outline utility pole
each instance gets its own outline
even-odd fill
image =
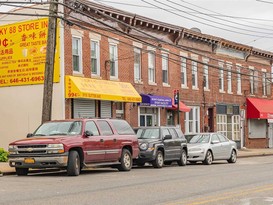
[[[42,119],[42,123],[46,121],[47,121],[51,120],[52,104],[53,84],[54,68],[55,56],[56,40],[57,22],[58,4],[58,0],[50,0],[49,12],[48,29],[47,46],[46,59],[44,77],[44,87],[43,98]]]

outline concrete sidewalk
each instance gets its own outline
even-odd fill
[[[238,152],[238,158],[252,157],[263,156],[273,155],[273,149],[267,148],[263,149],[239,149]],[[15,168],[10,167],[8,163],[6,162],[0,162],[0,174],[2,171],[2,175],[13,174],[15,174]],[[0,175],[1,177],[1,173]]]

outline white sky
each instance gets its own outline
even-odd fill
[[[273,52],[273,0],[93,0],[93,1],[133,13],[151,18],[157,20],[184,27],[189,29],[195,27],[199,28],[202,33],[212,35],[265,50]],[[16,1],[14,0],[0,0],[0,7],[0,11],[6,11],[11,8],[1,4],[2,3]],[[20,1],[31,1],[29,0],[15,0]]]

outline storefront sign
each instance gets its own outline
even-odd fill
[[[40,84],[44,82],[44,73],[46,56],[47,42],[48,22],[48,18],[45,19],[33,20],[2,26],[0,26],[0,87],[9,86],[13,86],[35,84]],[[59,30],[57,33],[57,39],[55,59],[54,71],[54,82],[59,82],[59,75],[60,71],[59,60],[59,37],[58,39]]]
[[[103,80],[94,79],[90,78],[86,78],[71,76],[66,76],[66,98],[87,98],[100,100],[104,100],[122,102],[141,102],[141,97],[131,84],[127,82],[122,82]]]
[[[142,102],[138,105],[143,106],[147,106],[158,107],[162,107],[171,108],[172,106],[172,99],[169,97],[165,96],[161,96],[151,95],[141,94],[142,100]]]

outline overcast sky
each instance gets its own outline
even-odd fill
[[[93,0],[96,2],[141,15],[154,19],[165,22],[184,27],[189,29],[194,27],[200,29],[202,33],[212,35],[265,50],[273,52],[273,0]],[[8,2],[4,0],[0,0],[0,5],[0,11],[5,11],[9,8],[2,4],[1,3]],[[29,0],[15,0],[18,1],[31,1]]]

